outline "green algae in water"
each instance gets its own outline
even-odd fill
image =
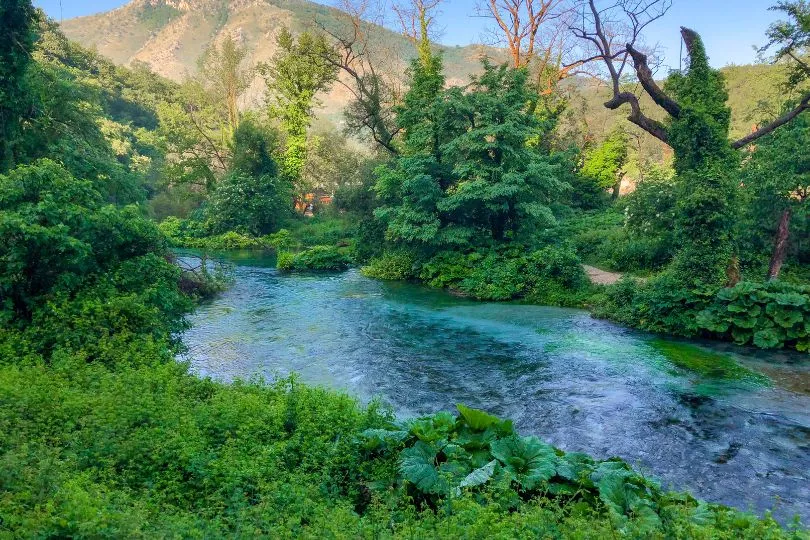
[[[769,378],[753,371],[741,365],[731,357],[727,355],[709,351],[692,345],[657,339],[651,342],[651,346],[661,354],[676,367],[699,375],[704,378],[717,381],[739,382],[759,386],[768,386],[771,382]]]

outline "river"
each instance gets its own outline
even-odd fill
[[[592,318],[586,311],[506,303],[478,303],[417,285],[380,282],[365,278],[354,270],[339,274],[282,276],[275,271],[272,257],[248,256],[236,260],[233,287],[200,308],[189,318],[192,325],[183,338],[188,350],[183,356],[197,374],[224,381],[260,375],[268,379],[296,372],[303,381],[344,390],[366,401],[378,396],[402,415],[427,414],[463,403],[513,420],[521,432],[538,436],[567,451],[583,451],[600,458],[619,456],[671,488],[688,490],[700,498],[760,513],[770,509],[784,523],[796,515],[810,523],[810,360],[807,355],[761,352],[717,343],[698,343],[700,348],[626,329]],[[692,368],[683,356],[701,358],[704,353],[711,362],[727,363],[734,368],[724,373]]]

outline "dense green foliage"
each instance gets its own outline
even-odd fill
[[[509,422],[459,405],[459,417],[446,413],[400,422],[376,402],[364,407],[345,395],[300,385],[294,378],[222,384],[195,376],[175,357],[180,349],[176,339],[195,295],[211,285],[205,256],[199,273],[189,277],[175,263],[167,243],[223,249],[257,247],[277,249],[281,269],[339,271],[361,256],[360,239],[372,260],[367,272],[394,279],[415,278],[484,299],[520,299],[563,304],[588,288],[577,257],[553,228],[552,202],[560,163],[539,143],[538,120],[526,110],[526,72],[488,66],[466,92],[443,89],[435,69],[424,87],[428,114],[439,114],[443,101],[466,112],[462,116],[411,117],[402,160],[382,168],[374,194],[366,177],[342,191],[346,216],[292,217],[292,183],[275,169],[279,148],[261,122],[241,117],[235,103],[244,73],[234,42],[206,55],[208,80],[177,87],[141,68],[123,69],[67,42],[51,23],[40,23],[41,37],[31,58],[16,57],[30,44],[38,20],[29,2],[10,2],[0,7],[0,26],[22,37],[2,46],[3,167],[0,182],[0,498],[0,535],[15,537],[521,537],[800,538],[804,531],[664,490],[617,459],[598,461],[581,454],[566,454],[533,437],[520,437]],[[696,324],[715,323],[717,332],[765,346],[805,346],[806,288],[744,283],[699,301],[708,306]],[[409,239],[396,231],[403,207],[411,212],[424,185],[436,200],[421,208],[438,219],[439,235],[453,250],[421,233]],[[145,197],[164,193],[165,208],[179,208],[172,196],[200,196],[189,216],[170,216],[158,226],[146,217]],[[654,302],[665,286],[637,287],[625,281],[608,296],[631,310]],[[423,166],[420,188],[395,172]],[[161,10],[152,14],[159,25],[174,14]],[[19,107],[20,89],[36,106]],[[408,99],[420,109],[426,102],[414,93]],[[372,217],[381,202],[383,227]],[[645,303],[621,296],[646,294]]]
[[[276,165],[270,153],[271,144],[264,133],[249,120],[243,120],[235,132],[233,143],[234,150],[229,171],[212,193],[204,212],[208,230],[215,235],[231,231],[246,233],[258,236],[278,230],[282,221],[291,214],[290,203],[292,192],[288,183],[278,176]]]
[[[0,32],[4,37],[0,49],[0,172],[4,172],[15,163],[15,146],[21,126],[18,120],[30,104],[27,76],[35,40],[35,29],[37,22],[31,2],[27,0],[11,0],[0,5]]]
[[[282,127],[286,135],[286,147],[283,154],[283,173],[287,179],[296,184],[298,193],[305,193],[304,187],[300,182],[307,158],[307,133],[313,113],[313,108],[317,105],[316,94],[328,88],[337,78],[337,65],[329,59],[335,54],[323,35],[304,32],[296,39],[287,28],[283,28],[277,37],[278,52],[270,64],[260,66],[260,72],[266,77],[270,91],[270,114],[280,119]]]
[[[400,119],[409,130],[404,155],[391,166],[381,170],[376,189],[382,204],[374,213],[387,225],[387,238],[395,243],[428,250],[462,248],[507,240],[546,224],[553,219],[547,205],[559,191],[567,187],[554,174],[556,167],[538,151],[528,145],[538,134],[540,122],[526,107],[533,95],[527,83],[527,72],[484,63],[482,74],[474,79],[464,92],[458,88],[441,90],[442,78],[435,73],[433,67],[414,66],[412,87],[405,99]],[[432,93],[428,104],[427,97],[411,93]]]
[[[278,254],[278,260],[277,267],[283,271],[341,271],[347,269],[354,261],[351,251],[351,249],[332,246],[316,245],[305,249],[298,253],[292,253],[283,251]]]
[[[778,348],[789,346],[802,351],[810,350],[810,333],[805,322],[810,316],[810,287],[774,281],[763,283],[742,282],[731,288],[721,290],[711,305],[699,315],[698,322],[700,327],[741,344],[753,344],[762,348]]]
[[[230,536],[445,537],[512,537],[530,535],[594,538],[623,534],[631,537],[718,538],[801,537],[781,530],[776,523],[696,501],[687,495],[666,493],[619,461],[596,462],[581,454],[564,455],[536,439],[513,436],[509,425],[481,412],[459,407],[465,416],[442,414],[397,425],[380,407],[361,408],[348,397],[282,380],[272,384],[219,384],[188,375],[183,367],[156,353],[150,366],[109,368],[62,355],[47,367],[34,363],[3,365],[0,375],[0,425],[8,436],[0,442],[3,464],[0,480],[6,494],[0,501],[0,524],[17,536]]]
[[[618,129],[609,135],[607,139],[599,145],[586,151],[580,172],[583,177],[593,182],[595,188],[602,191],[611,189],[613,200],[618,199],[622,179],[625,173],[624,169],[628,160],[628,136],[622,129]]]

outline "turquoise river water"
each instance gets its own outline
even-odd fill
[[[295,372],[306,382],[344,390],[365,401],[377,396],[391,404],[400,415],[418,415],[452,408],[459,402],[513,419],[521,432],[534,434],[567,451],[584,451],[601,458],[618,455],[671,488],[690,490],[698,497],[761,513],[770,509],[783,522],[797,515],[810,524],[810,360],[807,355],[766,353],[719,344],[699,343],[699,348],[625,329],[593,318],[586,311],[506,303],[478,303],[412,284],[378,282],[361,276],[357,271],[324,275],[279,275],[270,257],[246,256],[235,260],[233,287],[191,315],[192,326],[183,337],[188,350],[183,356],[198,374],[225,381],[259,375],[269,378]],[[705,353],[733,365],[733,377],[690,367],[689,358]]]

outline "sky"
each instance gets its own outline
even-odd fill
[[[680,50],[679,26],[686,26],[699,32],[703,38],[713,66],[720,67],[730,64],[753,63],[756,59],[755,46],[763,44],[766,27],[778,17],[767,9],[777,0],[673,0],[673,6],[664,18],[647,28],[645,35],[648,42],[659,43],[669,67],[677,67]],[[489,40],[486,30],[491,21],[474,15],[476,0],[444,0],[439,23],[444,30],[440,41],[447,45],[464,45]],[[35,5],[43,8],[53,19],[68,18],[106,11],[124,4],[126,0],[34,0]],[[317,0],[324,4],[332,4],[334,0]]]

